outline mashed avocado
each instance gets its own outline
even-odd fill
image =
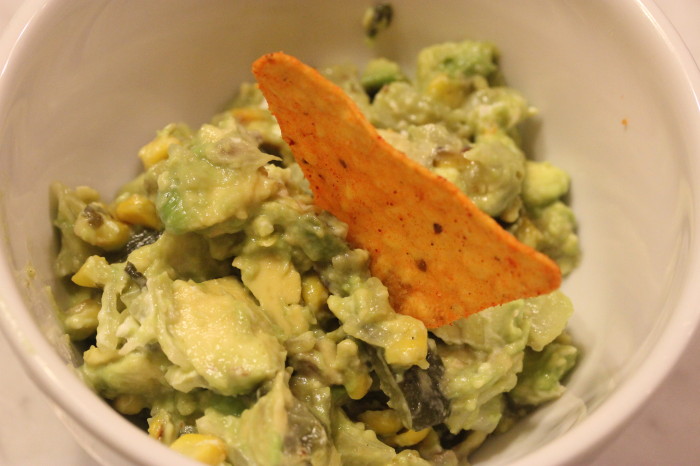
[[[107,202],[93,188],[52,186],[57,208],[54,224],[62,237],[55,272],[65,280],[69,296],[60,314],[66,331],[83,351],[80,376],[119,411],[143,426],[153,438],[207,464],[317,465],[466,464],[469,454],[492,433],[502,431],[538,405],[561,396],[563,379],[575,363],[577,352],[565,330],[574,308],[561,291],[492,308],[430,332],[420,321],[393,311],[385,285],[368,271],[369,252],[354,248],[346,240],[347,226],[314,206],[310,191],[257,87],[244,83],[228,109],[194,131],[182,124],[168,124],[138,153],[145,169]],[[519,143],[518,125],[536,113],[520,93],[504,85],[498,68],[496,47],[483,41],[438,44],[420,51],[413,74],[386,58],[372,60],[362,71],[346,66],[329,67],[322,72],[348,92],[389,143],[453,183],[520,240],[552,257],[566,275],[576,267],[580,255],[574,215],[564,201],[570,187],[569,175],[550,163],[528,160]]]

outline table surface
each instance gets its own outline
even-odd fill
[[[696,362],[700,356],[700,334],[698,334],[669,378],[632,420],[607,447],[602,450],[593,466],[614,465],[700,465],[700,369]],[[0,354],[11,356],[0,359],[0,370],[4,382],[0,386],[0,465],[11,466],[49,464],[59,466],[92,466],[96,463],[81,449],[56,416],[46,398],[31,383],[14,357],[4,337],[0,334]],[[658,4],[678,29],[692,53],[700,63],[700,0],[657,0]],[[22,1],[23,0],[0,0],[0,33]]]

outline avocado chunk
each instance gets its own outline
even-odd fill
[[[522,372],[518,377],[518,382],[508,396],[515,404],[520,406],[537,405],[558,398],[564,392],[564,387],[561,383],[561,379],[570,371],[576,362],[578,351],[574,346],[555,342],[545,347],[542,351],[538,352],[530,349],[526,350]]]
[[[284,370],[275,376],[271,389],[256,402],[251,408],[246,410],[239,416],[225,414],[214,409],[207,409],[204,416],[197,420],[197,428],[200,433],[214,435],[225,440],[228,446],[228,458],[235,464],[287,465],[291,464],[326,465],[340,465],[339,455],[321,422],[297,399],[292,394],[288,385],[289,376]]]
[[[278,183],[267,176],[260,168],[277,157],[261,152],[254,141],[240,132],[237,126],[221,128],[205,124],[188,146],[174,145],[169,149],[169,155],[158,178],[158,192],[156,198],[157,211],[167,230],[178,234],[201,230],[225,222],[240,228],[251,211],[278,189]]]
[[[406,79],[400,67],[396,62],[383,58],[377,58],[368,62],[361,76],[361,83],[366,92],[370,97],[375,95],[383,86],[392,82]]]
[[[284,368],[285,351],[279,342],[270,332],[251,298],[241,299],[247,292],[235,277],[227,277],[199,283],[178,280],[173,283],[173,294],[172,311],[165,316],[167,332],[171,335],[174,345],[212,390],[223,395],[236,395],[249,392]]]

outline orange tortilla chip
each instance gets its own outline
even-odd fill
[[[539,295],[557,289],[561,282],[561,271],[552,260],[515,239],[452,184],[409,158],[384,140],[345,93],[315,70],[295,58],[280,52],[263,56],[254,63],[253,70],[270,109],[277,119],[285,139],[311,185],[317,206],[328,211],[349,225],[349,242],[369,251],[371,272],[387,285],[392,306],[399,312],[420,319],[429,328],[441,326],[489,307],[521,298]]]

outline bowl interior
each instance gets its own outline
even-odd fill
[[[538,457],[544,444],[576,438],[574,451],[549,450],[548,461],[556,463],[579,454],[606,434],[629,410],[608,407],[638,373],[680,318],[693,325],[698,317],[677,306],[697,247],[692,243],[694,190],[697,184],[698,116],[690,84],[663,28],[643,3],[578,0],[499,3],[488,0],[450,0],[437,5],[418,0],[397,2],[394,25],[371,47],[364,41],[359,23],[363,11],[372,2],[274,1],[179,1],[153,0],[147,3],[130,1],[50,2],[33,17],[12,50],[0,82],[0,212],[3,256],[13,283],[3,284],[8,316],[20,323],[26,306],[33,322],[67,361],[71,354],[59,332],[45,287],[54,284],[51,268],[56,245],[50,223],[48,185],[57,179],[68,185],[91,184],[108,197],[140,168],[136,153],[165,123],[180,121],[199,126],[230,98],[240,82],[251,80],[250,63],[261,54],[282,49],[314,65],[348,62],[362,63],[378,54],[401,61],[410,72],[417,50],[432,43],[469,38],[490,40],[500,47],[505,75],[540,111],[540,116],[525,128],[526,146],[532,157],[550,160],[572,173],[572,204],[579,218],[584,257],[582,265],[564,284],[577,309],[570,328],[585,352],[564,396],[521,423],[510,435],[486,445],[477,464],[493,464]],[[117,450],[125,450],[140,433],[130,427],[110,440]],[[599,435],[581,440],[582,427],[606,409],[610,419],[597,418]],[[100,418],[87,420],[87,426],[122,421],[105,406]],[[70,374],[57,360],[49,361],[38,373]],[[666,344],[667,362],[671,363],[681,348]],[[40,353],[42,343],[27,332],[29,343]],[[70,394],[61,402],[81,404],[78,394]],[[668,370],[660,367],[658,379]]]

